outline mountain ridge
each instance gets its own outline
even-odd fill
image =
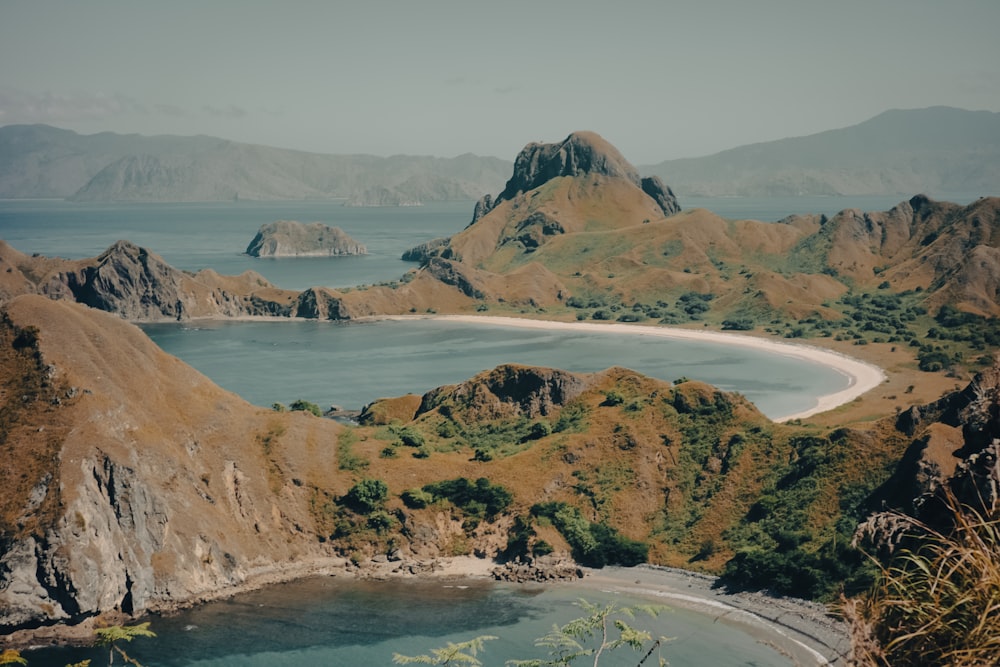
[[[657,175],[688,196],[772,196],[894,194],[969,192],[1000,192],[1000,112],[969,111],[947,107],[931,107],[923,109],[889,110],[859,124],[800,137],[793,137],[736,147],[710,156],[672,160],[642,167],[642,172]]]
[[[366,189],[386,187],[401,201],[474,200],[500,190],[511,163],[494,157],[465,154],[450,158],[394,155],[386,158],[360,154],[330,155],[248,144],[200,135],[196,137],[120,135],[109,132],[85,135],[45,125],[0,126],[0,198],[67,198],[77,193],[84,200],[179,201],[243,199],[346,198],[367,202]],[[808,135],[740,146],[708,156],[671,160],[639,167],[642,175],[658,178],[686,196],[782,196],[856,194],[911,194],[988,193],[1000,190],[1000,113],[937,107],[888,110],[858,124]],[[162,165],[147,162],[138,172],[148,183],[138,190],[117,187],[142,165],[142,155],[160,158]],[[238,178],[231,164],[236,156],[253,167],[249,177]],[[168,179],[170,170],[198,173],[181,187]],[[288,177],[306,169],[326,174],[322,179]],[[355,180],[341,168],[345,164],[365,177]],[[107,170],[92,186],[87,184],[103,170]]]
[[[212,137],[118,135],[110,132],[84,135],[46,125],[9,125],[0,129],[0,198],[69,198],[81,201],[224,201],[236,199],[272,199],[347,198],[377,186],[397,188],[411,199],[433,201],[448,197],[472,200],[501,186],[510,163],[493,157],[480,157],[468,153],[451,158],[420,156],[331,155],[241,143]]]

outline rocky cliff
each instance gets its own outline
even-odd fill
[[[247,247],[246,254],[255,257],[303,257],[360,255],[367,254],[367,248],[347,235],[342,229],[317,222],[306,224],[296,221],[280,220],[262,226]]]
[[[664,215],[670,215],[679,211],[680,207],[672,191],[657,177],[642,179],[636,169],[622,156],[618,150],[594,132],[575,132],[559,143],[529,143],[516,157],[513,173],[504,189],[496,198],[486,195],[477,202],[473,217],[474,222],[504,201],[509,201],[556,178],[563,177],[576,177],[591,174],[626,180],[640,188],[654,199]]]
[[[79,260],[25,256],[0,240],[0,266],[5,267],[0,279],[0,301],[22,294],[41,294],[54,298],[71,300],[133,320],[153,321],[165,319],[185,319],[203,317],[235,317],[251,315],[288,316],[294,314],[298,293],[276,288],[257,273],[248,271],[238,276],[223,276],[209,269],[192,274],[173,268],[155,253],[126,241],[118,241],[96,258]]]
[[[318,487],[333,493],[345,484],[332,457],[340,429],[336,423],[299,414],[279,414],[253,406],[219,388],[191,368],[162,352],[134,326],[95,310],[38,296],[23,296],[8,303],[0,330],[0,376],[6,389],[0,396],[4,463],[0,524],[0,627],[3,631],[58,622],[76,623],[106,612],[136,613],[222,591],[292,563],[331,556],[318,539],[308,503]]]

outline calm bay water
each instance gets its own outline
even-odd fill
[[[335,405],[354,410],[378,398],[425,392],[441,385],[456,383],[503,363],[522,363],[586,373],[620,365],[670,382],[682,376],[709,382],[724,390],[741,392],[768,415],[776,418],[812,408],[816,397],[846,388],[847,377],[828,367],[777,354],[708,343],[681,341],[640,335],[538,330],[420,319],[350,324],[311,321],[215,322],[146,324],[142,328],[161,348],[191,364],[218,384],[261,406],[303,398],[324,407]]]
[[[287,584],[201,606],[173,616],[152,618],[156,638],[136,639],[126,650],[147,667],[271,667],[342,666],[361,667],[390,665],[394,651],[411,656],[484,634],[500,637],[487,643],[480,657],[490,667],[502,665],[506,659],[542,658],[545,654],[532,643],[553,627],[584,615],[575,603],[581,597],[594,604],[616,603],[623,606],[650,602],[599,591],[553,585],[538,587],[470,581],[461,586],[411,581],[366,582],[332,578],[316,578]],[[710,616],[673,609],[654,618],[639,614],[631,625],[650,631],[653,636],[672,637],[661,653],[673,666],[789,666],[790,661],[770,647],[756,642],[751,636]],[[59,667],[91,657],[95,666],[107,660],[107,651],[83,648],[63,648],[32,652],[26,655],[32,667]],[[642,655],[626,649],[600,662],[609,667],[633,667]]]

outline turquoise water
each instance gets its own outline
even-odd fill
[[[385,209],[343,207],[339,201],[243,202],[187,204],[84,204],[56,201],[28,201],[0,200],[0,237],[22,252],[76,259],[97,256],[117,240],[125,239],[152,250],[178,269],[190,271],[211,268],[226,276],[254,270],[281,288],[301,290],[312,286],[345,287],[396,279],[416,265],[400,260],[403,251],[428,240],[457,233],[471,221],[472,202],[441,202],[419,207]],[[283,219],[323,223],[340,227],[368,249],[368,255],[330,258],[254,258],[243,254],[261,225]]]
[[[280,287],[299,290],[314,286],[345,287],[397,279],[414,265],[398,259],[405,250],[434,238],[451,235],[463,229],[472,218],[473,202],[433,202],[421,207],[387,208],[354,208],[342,206],[340,201],[238,202],[168,204],[78,203],[55,200],[0,200],[0,237],[20,251],[74,259],[96,256],[117,240],[126,239],[155,251],[177,268],[194,271],[209,267],[223,274],[237,274],[254,269]],[[242,254],[261,225],[283,218],[338,226],[369,248],[369,255],[359,257],[256,259]],[[824,213],[830,216],[844,209],[886,210],[909,197],[898,195],[880,196],[753,198],[679,198],[683,208],[703,207],[727,218],[776,221],[794,213]],[[964,193],[942,198],[964,204],[976,199],[974,194]]]
[[[311,321],[215,322],[149,324],[141,327],[161,348],[195,367],[221,386],[262,407],[304,399],[321,405],[357,409],[378,398],[425,392],[442,385],[460,382],[503,363],[520,363],[588,373],[612,366],[623,366],[669,382],[682,376],[708,382],[722,389],[742,393],[773,419],[812,408],[817,396],[847,388],[847,377],[825,366],[782,355],[712,343],[682,341],[638,335],[535,330],[430,320],[408,320],[349,324]]]
[[[389,665],[394,652],[413,655],[429,653],[430,649],[488,634],[500,638],[487,643],[480,657],[487,666],[499,666],[507,659],[542,658],[546,654],[532,644],[556,623],[563,624],[584,614],[575,604],[581,596],[591,603],[629,605],[648,601],[562,585],[539,587],[473,581],[452,583],[403,581],[367,582],[336,578],[312,578],[212,603],[172,616],[150,619],[158,638],[136,639],[126,651],[148,667],[219,667],[348,666]],[[789,665],[789,660],[745,633],[709,616],[674,608],[655,618],[640,615],[630,624],[647,630],[655,637],[671,637],[660,653],[675,667],[686,665],[708,667]],[[51,649],[26,655],[32,667],[57,667],[92,657],[94,665],[106,663],[107,652],[90,649]],[[643,655],[625,649],[600,662],[607,667],[633,667]],[[655,664],[655,655],[647,664]]]

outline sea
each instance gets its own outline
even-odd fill
[[[578,332],[550,332],[419,319],[371,323],[299,322],[191,322],[142,325],[160,347],[194,366],[218,384],[261,406],[303,399],[322,405],[357,409],[376,398],[421,392],[461,380],[502,363],[526,363],[586,372],[621,365],[670,381],[685,376],[742,393],[772,418],[808,409],[817,396],[844,388],[848,379],[832,370],[773,353],[639,336]],[[498,635],[481,656],[485,665],[500,665],[507,657],[543,658],[531,641],[557,624],[579,616],[579,590],[553,586],[541,588],[479,582],[362,582],[330,578],[285,584],[153,620],[157,638],[136,640],[127,650],[148,667],[172,665],[390,665],[393,651],[415,654],[482,634]],[[190,271],[211,268],[225,275],[254,270],[281,288],[301,290],[314,285],[342,288],[395,280],[416,265],[400,260],[403,251],[425,241],[457,233],[471,222],[473,202],[444,202],[404,208],[352,208],[335,201],[193,203],[189,204],[77,203],[54,200],[0,200],[0,237],[21,252],[74,259],[96,256],[120,238],[148,248],[178,268]],[[672,665],[788,665],[789,659],[732,626],[723,631],[713,617],[676,610],[646,626],[673,639],[663,652]],[[243,253],[261,225],[283,219],[335,224],[369,248],[365,257],[257,259]],[[846,208],[886,211],[906,196],[868,197],[681,198],[682,208],[704,207],[726,218],[776,221],[794,213],[836,213]],[[85,649],[48,649],[27,654],[31,665],[63,665],[91,657],[96,665],[108,656]],[[592,602],[635,603],[596,591],[585,592]],[[978,195],[967,193],[936,198],[968,204]],[[634,654],[624,661],[601,661],[604,665],[635,664]]]

